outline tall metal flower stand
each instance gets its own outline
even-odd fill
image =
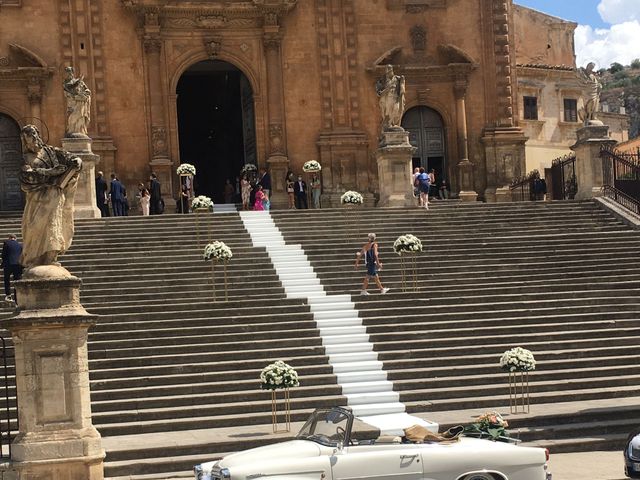
[[[198,248],[202,248],[203,243],[202,240],[204,240],[204,244],[210,242],[212,238],[212,223],[213,217],[212,212],[207,208],[195,208],[194,212],[196,216],[196,224],[197,242]]]
[[[345,220],[345,225],[346,233],[345,237],[350,239],[357,240],[360,236],[360,215],[358,214],[361,204],[346,203],[344,204],[345,212],[344,218]]]
[[[529,385],[528,372],[524,371],[525,372],[508,372],[509,376],[509,391],[510,413],[514,414],[517,413],[530,413],[530,400]]]
[[[221,260],[213,259],[211,262],[212,284],[212,288],[213,300],[214,304],[217,300],[216,283],[216,265],[219,261],[223,265],[224,286],[224,301],[227,302],[228,300],[228,277],[227,268],[228,260]]]
[[[183,204],[182,199],[183,185],[186,185],[186,190],[188,197],[186,203],[188,208],[194,195],[193,186],[193,180],[194,176],[190,174],[179,174],[180,180],[180,202],[181,208]],[[184,211],[180,213],[185,213]]]
[[[283,393],[283,398],[278,400],[278,390],[271,390],[272,416],[272,425],[274,433],[279,433],[290,432],[291,428],[291,409],[289,388],[280,389]],[[280,412],[278,409],[278,404],[280,404]],[[280,426],[281,422],[283,426],[282,430]]]
[[[417,277],[417,256],[416,252],[403,252],[400,256],[401,264],[401,270],[402,292],[418,292]]]

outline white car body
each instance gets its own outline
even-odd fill
[[[253,449],[229,455],[221,460],[195,466],[196,480],[316,480],[463,480],[550,480],[551,476],[547,470],[547,453],[541,448],[521,447],[511,444],[465,437],[451,443],[377,443],[374,439],[365,444],[343,446],[339,440],[332,447],[329,437],[323,435],[320,442],[309,439],[298,439]],[[340,433],[349,434],[349,430],[338,427]],[[333,409],[345,413],[344,409]]]

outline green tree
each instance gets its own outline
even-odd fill
[[[621,64],[617,62],[615,62],[610,65],[609,72],[613,74],[624,70],[624,66]]]
[[[640,69],[640,58],[637,58],[633,60],[630,65],[631,65],[631,68],[635,70]]]

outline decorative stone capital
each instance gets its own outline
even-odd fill
[[[282,36],[280,33],[275,33],[269,32],[271,33],[266,33],[263,37],[263,44],[266,51],[277,51],[281,48]]]
[[[207,54],[212,60],[219,56],[222,48],[222,37],[210,37],[204,39],[204,43]]]
[[[157,36],[146,36],[143,40],[143,45],[146,53],[151,54],[159,54],[161,50],[162,46],[162,39]]]
[[[454,92],[456,99],[465,99],[468,87],[468,80],[466,76],[462,76],[458,75],[454,82]]]

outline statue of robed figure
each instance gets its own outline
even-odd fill
[[[602,89],[602,85],[595,70],[595,63],[591,62],[584,68],[580,68],[578,72],[585,87],[585,93],[581,101],[582,104],[578,111],[580,119],[584,122],[584,125],[602,124],[597,118],[597,113],[600,108],[600,100]]]
[[[405,107],[405,77],[394,74],[392,65],[387,65],[385,75],[376,82],[376,91],[379,98],[379,103],[382,119],[382,132],[397,129],[401,129],[401,122]]]
[[[57,257],[62,254],[70,247],[74,231],[74,201],[79,173],[82,167],[82,160],[63,150],[44,144],[39,131],[34,125],[27,125],[21,129],[21,135],[24,163],[20,175],[21,189],[25,192],[26,200],[22,221],[23,250],[22,265],[26,268],[42,265],[58,265]]]
[[[82,75],[76,78],[73,67],[65,67],[66,75],[62,85],[67,102],[67,118],[66,137],[87,137],[88,127],[90,122],[91,92],[84,81]]]

